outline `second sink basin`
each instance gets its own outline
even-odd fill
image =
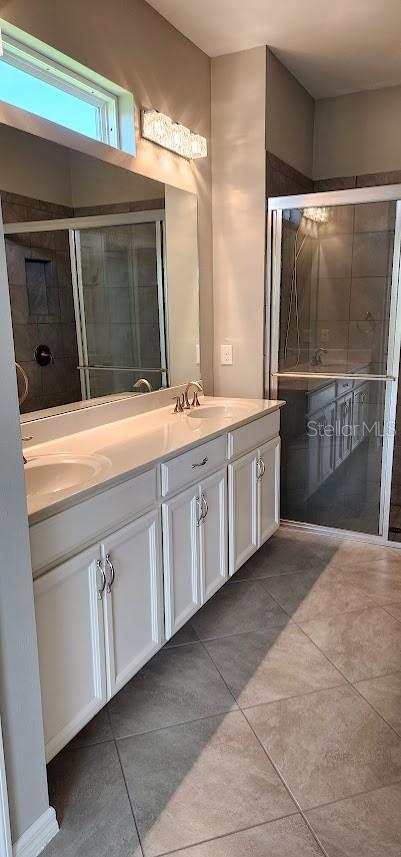
[[[37,495],[53,495],[90,483],[107,465],[107,460],[100,456],[45,455],[34,457],[25,464],[25,473],[26,487],[28,498]]]
[[[245,411],[249,411],[249,405],[238,403],[233,404],[219,405],[202,405],[194,409],[187,413],[187,416],[193,419],[207,419],[224,418],[232,420],[236,418],[240,419],[243,415]]]

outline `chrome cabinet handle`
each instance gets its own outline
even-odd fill
[[[97,560],[96,566],[97,570],[101,575],[102,580],[102,584],[100,589],[98,589],[98,600],[101,601],[103,596],[106,585],[106,576],[102,566],[101,560]]]
[[[208,462],[208,458],[206,456],[202,461],[194,464],[192,464],[192,469],[193,469],[204,466]]]
[[[261,473],[261,478],[263,478],[265,474],[266,470],[266,466],[263,460],[264,459],[260,459]]]
[[[202,494],[201,502],[204,508],[204,511],[202,515],[203,520],[206,519],[209,509],[208,504],[206,498],[204,494]]]
[[[264,462],[263,459],[258,459],[257,464],[257,480],[261,480],[265,474],[266,470],[266,467]]]
[[[109,595],[110,594],[112,586],[113,586],[115,578],[115,572],[113,564],[111,560],[110,554],[106,553],[105,560],[110,570],[110,579],[107,583],[107,587],[106,591]]]
[[[198,515],[196,521],[196,526],[199,527],[203,518],[203,510],[202,506],[203,500],[203,494],[201,497],[197,496],[196,501],[198,509]]]

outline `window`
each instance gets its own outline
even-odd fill
[[[4,101],[77,132],[116,147],[119,147],[118,96],[114,93],[96,85],[92,80],[74,72],[61,64],[8,35],[3,34],[3,55],[0,59],[0,100]]]

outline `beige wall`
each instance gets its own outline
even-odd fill
[[[268,48],[266,60],[266,149],[306,176],[312,177],[313,153],[314,99]]]
[[[68,154],[64,148],[5,125],[0,125],[0,189],[11,192],[68,206],[72,204],[71,192],[70,169],[68,158]]]
[[[84,0],[72,0],[60,10],[52,0],[41,0],[40,4],[34,4],[28,0],[5,0],[0,8],[2,18],[92,69],[133,93],[138,106],[153,106],[210,139],[210,59],[142,0]],[[139,139],[136,158],[124,157],[124,164],[137,172],[163,182],[197,193],[199,198],[200,306],[202,375],[208,390],[213,391],[213,373],[211,332],[213,328],[211,198],[211,158],[191,164]],[[104,157],[114,157],[105,147],[99,147]],[[2,116],[12,116],[13,110],[1,110]]]
[[[261,396],[263,391],[263,341],[265,246],[265,123],[266,49],[262,47],[212,59],[213,235],[214,266],[213,271],[214,292],[215,394],[237,396]],[[220,345],[225,343],[233,345],[233,366],[220,366]]]
[[[393,171],[401,168],[400,138],[401,134],[401,86],[356,93],[335,98],[320,99],[316,102],[314,144],[314,162],[313,175],[315,179]]]
[[[29,0],[3,0],[0,14],[6,20],[134,93],[137,105],[154,106],[210,139],[210,60],[142,0],[71,0],[62,6],[52,0],[33,3]],[[2,424],[1,471],[3,480],[3,457],[7,467],[7,501],[7,509],[0,508],[0,526],[5,525],[4,540],[11,557],[3,556],[3,569],[7,569],[7,575],[0,575],[0,593],[3,604],[7,604],[8,620],[1,631],[1,693],[7,692],[7,702],[3,698],[6,762],[10,780],[10,797],[14,840],[24,832],[38,814],[38,807],[43,801],[43,753],[30,738],[38,727],[39,716],[35,666],[23,685],[22,663],[27,645],[35,653],[32,625],[32,582],[29,578],[26,532],[16,528],[24,519],[24,489],[19,447],[15,379],[12,364],[11,320],[9,311],[2,307],[0,340],[4,354],[0,384],[0,394],[10,426]],[[202,341],[202,373],[208,389],[212,389],[212,244],[211,221],[211,158],[193,165],[143,141],[139,141],[136,159],[125,156],[124,165],[144,175],[199,194],[200,281]],[[15,122],[16,110],[2,108],[0,121]],[[11,674],[15,665],[14,688],[4,685],[3,676]],[[13,582],[13,600],[8,601],[4,577]],[[113,151],[98,145],[104,159],[113,158]],[[11,470],[15,460],[20,462],[15,482]],[[10,625],[10,637],[6,642],[2,636]],[[19,127],[29,128],[29,124],[23,116]],[[8,290],[3,287],[0,292],[8,303]],[[21,543],[25,552],[23,558],[16,550]],[[28,612],[27,621],[20,605]],[[31,663],[27,656],[25,672]],[[18,512],[13,520],[10,512]],[[18,630],[19,640],[13,636]]]

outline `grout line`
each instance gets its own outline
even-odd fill
[[[236,707],[234,708],[227,709],[223,711],[205,715],[187,720],[171,723],[142,732],[136,732],[121,736],[116,736],[112,739],[118,742],[132,739],[133,738],[141,737],[164,731],[171,728],[180,727],[215,718],[222,718],[230,714],[238,713],[241,710],[233,696],[233,701]]]
[[[168,855],[178,855],[189,850],[195,849],[199,846],[228,838],[228,837],[235,836],[240,833],[244,833],[262,827],[270,825],[288,818],[295,818],[298,814],[295,809],[293,812],[274,818],[245,827],[222,834],[219,834],[214,837],[206,839],[184,846],[172,851],[162,852],[156,855],[156,857],[168,857]]]
[[[319,840],[315,832],[301,809],[299,804],[288,785],[262,743],[256,733],[249,721],[244,711],[240,709],[242,714],[255,737],[262,750],[273,767],[287,792],[290,798],[294,803],[302,817],[305,823],[309,829],[325,857],[330,857]],[[232,693],[217,665],[215,664],[216,669],[219,673],[229,692]],[[209,652],[210,656],[214,664],[214,662]]]
[[[386,784],[374,787],[339,798],[307,808],[303,812],[308,813],[341,803],[352,800],[355,798],[363,797],[376,792],[391,788],[394,786],[401,785],[401,778]]]
[[[114,739],[114,743],[116,750],[125,787],[135,827],[142,856],[144,857],[144,850],[138,826],[136,819],[133,805],[129,791],[127,783],[126,777],[121,758],[117,741]]]
[[[399,739],[401,736],[397,731],[383,716],[358,690],[355,685],[357,682],[354,683],[344,675],[344,674],[324,652],[317,645],[309,636],[305,631],[303,631],[317,649],[324,654],[327,659],[337,670],[344,678],[347,685],[352,688],[365,703],[367,703],[372,710],[394,733]],[[357,681],[369,681],[378,678],[386,677],[388,675],[397,674],[398,670],[391,673],[386,673],[379,676],[373,676],[367,679],[360,679]]]
[[[289,796],[294,803],[297,809],[321,850],[323,855],[326,857],[330,857],[310,823],[286,780],[259,737],[247,717],[245,712],[243,712],[245,719],[256,739],[286,790]]]

